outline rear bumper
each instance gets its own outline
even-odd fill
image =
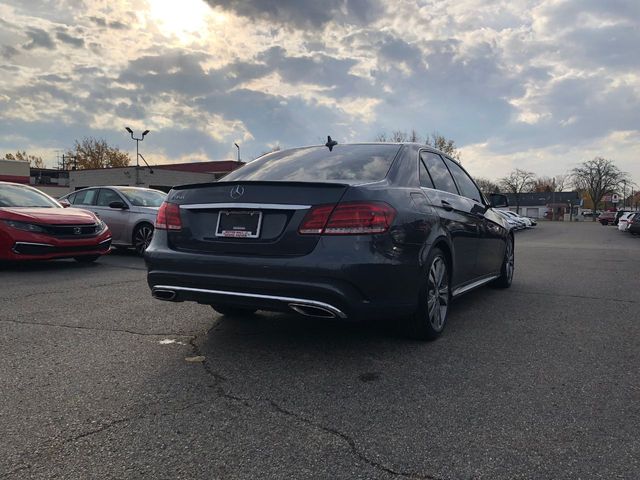
[[[344,249],[353,239],[338,238],[320,242],[312,254],[298,257],[265,257],[213,255],[176,251],[166,248],[166,232],[157,231],[145,257],[148,268],[148,283],[155,298],[176,302],[193,301],[205,304],[220,304],[274,311],[293,311],[313,316],[354,320],[397,317],[414,311],[417,305],[418,275],[417,262],[401,262],[396,259],[390,259],[369,249]]]

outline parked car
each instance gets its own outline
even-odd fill
[[[103,220],[109,227],[113,236],[113,245],[120,248],[126,248],[133,247],[139,254],[143,254],[151,241],[153,235],[156,216],[159,208],[166,197],[166,193],[158,190],[137,187],[117,186],[100,186],[102,187],[85,188],[64,196],[61,200],[65,200],[75,207],[91,211]]]
[[[523,223],[525,228],[531,228],[534,224],[534,223],[530,218],[522,216],[513,211],[503,210],[504,212],[517,220]]]
[[[628,227],[628,223],[630,219],[630,218],[634,216],[636,212],[624,212],[620,217],[618,221],[618,230],[622,231],[626,231]]]
[[[72,208],[65,208],[53,198],[30,186],[0,181],[0,261],[45,260],[60,258],[74,258],[80,262],[92,262],[101,256],[109,252],[111,243],[111,233],[106,225],[92,213]]]
[[[629,227],[628,230],[631,234],[635,235],[640,234],[640,213],[635,213],[631,218],[628,223],[629,223]]]
[[[191,301],[208,304],[220,313],[231,315],[253,313],[256,309],[293,312],[320,318],[358,319],[401,318],[413,338],[435,339],[445,327],[452,298],[488,283],[504,288],[511,286],[514,270],[514,237],[510,225],[494,210],[507,204],[505,195],[492,195],[488,204],[472,179],[458,163],[426,145],[396,143],[335,145],[330,141],[325,145],[279,151],[260,157],[229,174],[222,182],[175,187],[158,212],[155,235],[145,254],[149,284],[154,298],[176,302]]]
[[[615,212],[615,217],[613,223],[613,225],[618,225],[619,221],[622,216],[632,212],[631,211],[623,210],[617,210],[619,211]]]
[[[521,230],[526,228],[526,224],[521,220],[509,214],[510,212],[506,210],[497,210],[497,213],[505,219],[514,230]]]
[[[606,211],[607,212],[602,212],[598,217],[598,221],[604,226],[611,224],[615,221],[616,217],[616,212],[612,212]]]

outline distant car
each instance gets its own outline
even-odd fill
[[[526,228],[530,228],[535,225],[537,225],[532,219],[520,215],[515,212],[511,211],[505,211],[506,213],[510,215],[517,220],[523,222]]]
[[[158,190],[137,187],[117,186],[102,186],[82,189],[65,196],[60,200],[65,200],[75,207],[91,211],[103,220],[109,227],[113,236],[113,245],[122,248],[134,247],[138,254],[142,255],[150,243],[153,236],[155,220],[160,206],[166,197],[166,193]]]
[[[521,230],[526,228],[526,223],[515,215],[514,213],[507,210],[498,210],[499,214],[508,221],[511,227],[516,230]]]
[[[618,230],[622,231],[626,231],[628,227],[628,223],[631,218],[635,216],[636,212],[624,212],[620,217],[618,221]]]
[[[630,219],[628,223],[629,225],[628,230],[631,234],[636,235],[640,234],[640,213],[635,213]]]
[[[617,210],[619,211],[615,212],[615,217],[613,223],[613,225],[618,225],[620,218],[624,215],[629,213],[633,213],[633,212],[625,210]]]
[[[598,217],[598,221],[604,226],[611,224],[615,221],[616,216],[616,212],[602,212]]]
[[[37,189],[24,185],[0,181],[0,260],[7,261],[40,260],[48,260],[60,258],[73,258],[80,262],[92,262],[101,256],[109,252],[111,243],[111,231],[95,214],[74,208],[65,208],[57,201]]]

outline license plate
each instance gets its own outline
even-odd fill
[[[215,233],[216,237],[235,238],[259,238],[262,219],[262,212],[258,211],[219,211],[218,220]]]

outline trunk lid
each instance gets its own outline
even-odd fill
[[[238,181],[182,186],[171,191],[167,201],[180,205],[182,227],[180,231],[169,231],[169,246],[179,250],[226,255],[284,256],[304,255],[310,253],[319,241],[320,235],[298,235],[298,227],[311,206],[338,203],[349,185],[338,183],[288,182],[262,181]],[[235,233],[255,235],[255,238],[230,236]]]

